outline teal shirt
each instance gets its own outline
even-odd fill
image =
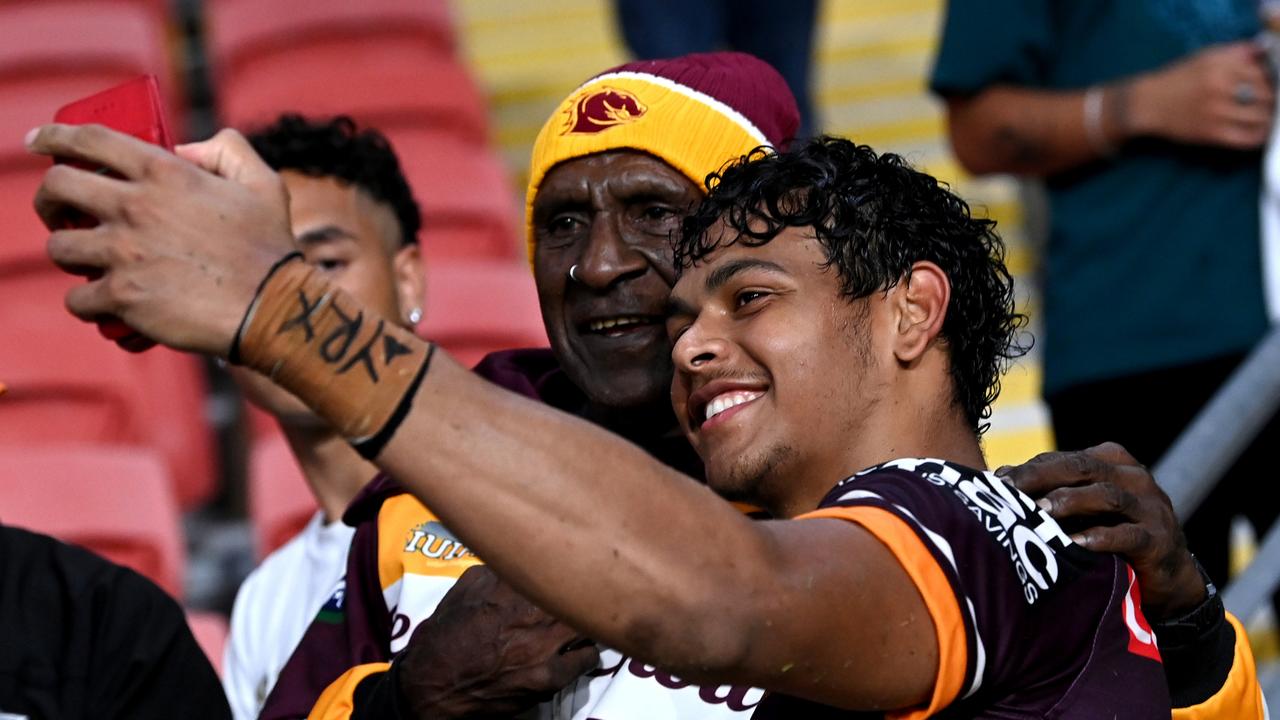
[[[1044,289],[1045,393],[1052,394],[1075,385],[1246,351],[1261,337],[1267,326],[1263,297],[1259,217],[1262,153],[1182,146],[1153,139],[1128,143],[1117,156],[1047,178],[1050,218]],[[1212,44],[1249,38],[1258,33],[1257,0],[951,0],[930,87],[941,96],[966,96],[997,83],[1057,89],[1079,89],[1157,68]]]

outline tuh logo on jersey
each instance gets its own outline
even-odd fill
[[[639,120],[647,111],[647,107],[632,93],[612,87],[602,87],[582,94],[566,112],[568,117],[561,135],[576,134],[592,134]]]
[[[437,521],[430,521],[418,525],[411,530],[408,540],[404,548],[404,552],[409,553],[419,552],[427,558],[435,560],[458,560],[472,555],[469,549],[456,538],[444,525]]]

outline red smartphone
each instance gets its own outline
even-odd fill
[[[173,143],[166,122],[157,81],[154,75],[144,75],[117,86],[66,105],[55,113],[54,122],[62,124],[99,124],[172,151]],[[132,352],[142,352],[155,344],[114,316],[104,316],[96,321],[101,335]],[[89,228],[98,223],[92,216],[82,214],[68,218],[66,227]],[[54,163],[64,162],[83,169],[112,174],[108,168],[95,166],[69,159],[55,158]]]

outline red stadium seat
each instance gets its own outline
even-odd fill
[[[422,209],[423,223],[420,244],[429,268],[435,260],[458,258],[484,258],[517,260],[525,257],[524,246],[517,229],[520,216],[502,161],[487,147],[464,140],[451,133],[419,128],[388,130],[387,135],[399,157],[406,176]]]
[[[57,445],[71,442],[122,444],[146,447],[163,455],[174,483],[174,493],[183,508],[189,508],[208,498],[215,489],[216,470],[210,429],[203,416],[204,390],[203,370],[196,359],[156,348],[141,355],[130,355],[101,338],[93,327],[74,319],[62,306],[64,292],[73,284],[81,282],[46,265],[33,272],[0,272],[0,325],[6,328],[7,343],[0,343],[0,369],[10,390],[0,408],[0,437],[7,443],[21,442],[36,445]]]
[[[245,67],[277,55],[292,56],[300,50],[317,49],[330,54],[358,54],[372,43],[393,54],[403,53],[406,60],[416,60],[424,51],[443,57],[452,57],[456,44],[448,4],[442,0],[284,0],[214,0],[205,3],[208,19],[210,51],[217,65],[216,70],[225,81],[231,79]]]
[[[219,94],[220,118],[227,125],[246,129],[271,122],[283,111],[316,116],[351,115],[361,123],[389,131],[399,128],[429,126],[443,128],[481,144],[488,135],[485,105],[470,76],[461,65],[451,59],[425,58],[407,64],[392,56],[382,56],[379,46],[370,46],[357,53],[318,56],[295,54],[283,57],[277,66],[252,68],[241,73],[235,80],[223,83]]]
[[[137,449],[83,445],[40,447],[8,444],[0,448],[0,518],[7,524],[41,532],[88,548],[117,563],[130,567],[151,579],[176,598],[181,598],[185,555],[177,508],[163,462],[151,453]]]
[[[425,305],[425,320],[419,330],[421,335],[438,343],[462,364],[470,368],[491,351],[521,347],[546,347],[547,341],[532,276],[527,264],[520,262],[453,261],[437,263],[427,268],[428,278]]]
[[[32,127],[51,120],[57,107],[147,72],[158,75],[168,103],[172,121],[178,95],[172,89],[164,30],[145,7],[129,2],[91,2],[87,0],[51,0],[47,1],[0,5],[0,159],[23,153],[20,145],[23,134]]]
[[[115,3],[140,7],[148,11],[153,17],[158,26],[162,26],[168,23],[170,12],[170,0],[96,0],[96,4],[111,4]],[[48,3],[48,0],[0,0],[0,7]]]
[[[20,266],[47,267],[49,262],[45,254],[45,247],[48,234],[32,207],[32,200],[45,171],[42,163],[21,168],[0,169],[0,275],[20,269]]]
[[[217,673],[222,676],[224,652],[228,640],[229,628],[227,619],[222,614],[195,610],[186,610],[188,624],[197,642],[208,658]]]
[[[437,0],[274,0],[268,4],[252,0],[223,0],[207,4],[216,91],[223,124],[244,128],[269,122],[282,112],[290,111],[319,116],[350,114],[363,123],[384,128],[425,123],[451,127],[461,134],[481,141],[488,133],[484,103],[470,77],[454,55],[454,36],[447,3]]]
[[[196,360],[161,351],[131,357],[110,346],[91,328],[74,320],[62,308],[62,294],[75,280],[56,272],[45,257],[46,232],[31,208],[33,194],[50,161],[31,155],[19,146],[25,131],[50,120],[58,107],[148,71],[165,77],[168,62],[162,31],[146,2],[43,1],[0,4],[0,229],[0,319],[17,340],[0,349],[0,365],[15,386],[15,400],[0,411],[1,437],[41,442],[91,441],[140,443],[157,448],[170,462],[184,508],[210,496],[216,478],[210,434],[203,421],[203,374]]]
[[[0,275],[0,323],[6,330],[7,341],[0,344],[0,365],[10,390],[0,408],[0,437],[7,443],[21,442],[42,445],[72,443],[138,443],[146,434],[142,407],[137,400],[146,390],[132,358],[101,338],[92,326],[79,322],[62,308],[62,297],[68,287],[83,281],[60,273],[50,267],[42,272]]]
[[[162,28],[156,25],[149,12],[136,3],[116,2],[93,2],[85,0],[50,0],[36,3],[0,4],[0,73],[6,75],[74,75],[85,71],[122,73],[159,72],[169,67]]]
[[[250,454],[249,471],[249,513],[259,557],[264,557],[282,545],[303,529],[319,507],[283,436],[278,431],[253,440]]]
[[[146,444],[160,451],[170,464],[179,506],[185,510],[197,507],[211,499],[218,489],[219,470],[212,429],[206,418],[207,378],[202,360],[196,356],[158,347],[131,357],[145,378],[147,391],[143,397],[148,401]]]

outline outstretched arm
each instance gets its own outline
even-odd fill
[[[636,447],[595,426],[486,383],[442,355],[436,356],[406,419],[379,457],[379,464],[409,485],[514,587],[592,637],[686,677],[733,681],[787,691],[852,707],[903,707],[927,701],[936,671],[936,648],[929,616],[915,588],[887,549],[860,527],[830,520],[756,523],[746,519],[702,485],[667,468]]]
[[[1274,87],[1266,68],[1265,51],[1254,42],[1245,41],[1210,47],[1162,68],[1084,90],[1054,90],[995,84],[973,95],[947,97],[949,132],[956,155],[969,171],[977,174],[1005,172],[1042,176],[1057,173],[1103,157],[1135,137],[1157,137],[1174,142],[1238,149],[1257,149],[1267,141],[1274,110]]]
[[[49,253],[63,268],[100,268],[103,277],[69,292],[66,304],[82,319],[112,313],[147,336],[180,349],[225,355],[233,352],[283,384],[374,455],[378,464],[417,494],[514,588],[585,634],[689,678],[758,685],[849,708],[904,708],[929,701],[938,669],[938,643],[924,600],[889,550],[860,526],[837,520],[751,523],[704,487],[600,428],[504,391],[472,375],[440,352],[431,360],[424,343],[366,311],[300,263],[285,264],[256,292],[267,270],[291,245],[281,184],[234,132],[179,152],[212,173],[106,129],[49,126],[29,141],[38,153],[79,157],[112,167],[125,179],[115,180],[64,166],[51,170],[37,196],[37,207],[50,228],[68,205],[89,212],[101,221],[92,231],[54,231]]]

